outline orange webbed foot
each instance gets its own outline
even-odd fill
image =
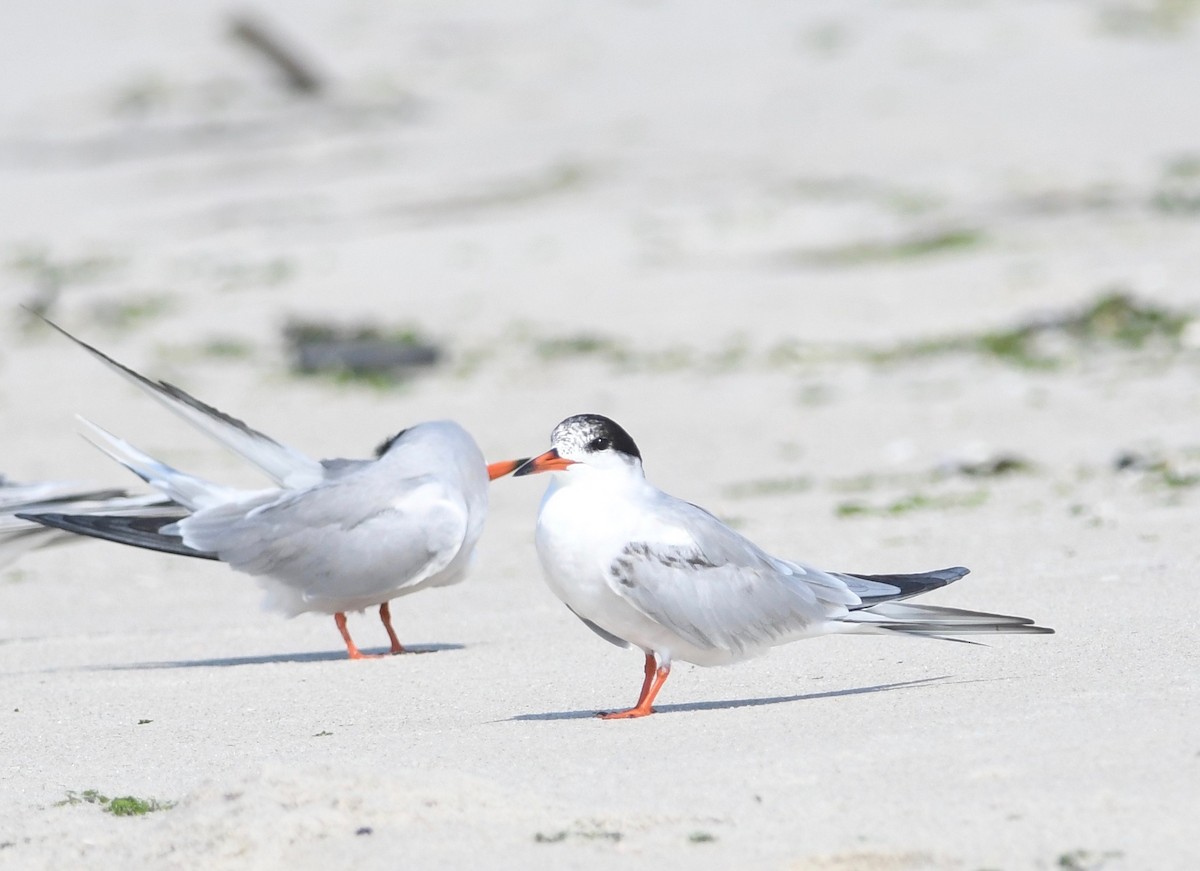
[[[654,713],[654,709],[650,707],[643,708],[639,707],[635,707],[627,710],[612,712],[602,712],[595,715],[599,718],[605,720],[630,719],[648,716]]]

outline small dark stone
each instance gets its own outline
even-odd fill
[[[1145,469],[1151,464],[1146,457],[1137,453],[1130,451],[1122,451],[1114,460],[1114,468],[1119,471],[1131,469]]]

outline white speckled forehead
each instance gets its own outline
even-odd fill
[[[605,438],[613,450],[641,459],[640,452],[632,439],[621,426],[609,418],[595,414],[579,414],[565,419],[556,426],[551,437],[552,445],[563,454],[580,454],[589,452],[589,445],[598,438]]]

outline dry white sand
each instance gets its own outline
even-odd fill
[[[634,701],[642,663],[590,634],[544,589],[530,538],[543,480],[499,481],[475,573],[464,585],[395,602],[400,636],[427,654],[349,663],[330,619],[261,613],[254,583],[220,566],[95,543],[35,552],[0,575],[0,865],[17,868],[591,867],[860,869],[1195,868],[1200,859],[1193,832],[1200,807],[1196,490],[1157,472],[1113,470],[1121,450],[1159,454],[1186,485],[1200,450],[1196,352],[1062,347],[1067,364],[1046,372],[964,352],[876,364],[853,354],[794,358],[787,349],[880,345],[1003,327],[1036,312],[1078,305],[1117,285],[1164,306],[1197,302],[1200,25],[1194,4],[1161,2],[625,3],[257,3],[308,51],[334,84],[316,101],[287,96],[262,62],[225,38],[225,4],[58,1],[0,8],[0,254],[4,259],[0,363],[0,470],[18,479],[69,478],[135,484],[74,434],[78,411],[179,466],[233,483],[257,483],[252,474],[49,332],[24,330],[17,304],[61,285],[53,315],[84,337],[316,456],[360,455],[412,420],[453,416],[477,435],[490,460],[539,452],[558,419],[583,410],[612,414],[637,437],[655,483],[718,512],[769,549],[832,568],[882,573],[967,564],[974,573],[930,602],[1033,616],[1058,635],[998,638],[990,648],[879,637],[800,643],[736,668],[676,668],[651,719],[600,723],[591,713]],[[449,347],[449,363],[396,391],[289,376],[279,327],[292,315],[416,325]],[[1032,472],[991,479],[931,476],[940,463],[999,452],[1028,457]],[[62,800],[89,790],[176,803],[171,809],[128,819]],[[932,506],[842,517],[847,501],[881,509],[917,494]],[[361,644],[378,648],[384,635],[371,615],[350,621]],[[545,353],[555,339],[585,353]]]

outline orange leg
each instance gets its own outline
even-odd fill
[[[380,654],[368,654],[362,653],[354,643],[351,638],[346,625],[346,618],[344,612],[337,612],[334,616],[335,622],[342,636],[347,648],[349,659],[362,659],[381,658]]]
[[[657,669],[657,663],[653,653],[647,653],[645,656],[644,673],[644,680],[639,695],[637,705],[641,705],[648,694]]]
[[[645,666],[645,678],[640,696],[636,705],[628,710],[599,714],[600,719],[620,719],[637,718],[647,716],[654,712],[652,706],[654,700],[664,684],[670,672],[670,664],[657,668],[653,654],[647,654]]]
[[[391,644],[390,653],[394,655],[401,654],[405,652],[392,626],[389,603],[385,602],[380,605],[379,610],[380,618],[388,634]]]

